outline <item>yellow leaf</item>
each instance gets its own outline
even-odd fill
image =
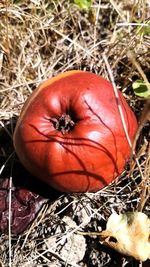
[[[106,226],[106,230],[102,231],[100,234],[100,238],[102,243],[112,248],[125,255],[134,257],[137,260],[146,261],[144,260],[150,259],[150,220],[147,216],[147,215],[141,212],[128,212],[130,213],[120,214],[121,215],[116,214],[112,214],[109,218]]]

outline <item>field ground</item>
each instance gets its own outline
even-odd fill
[[[139,166],[135,163],[132,170],[128,164],[121,177],[108,187],[94,194],[61,194],[52,190],[51,194],[44,185],[38,184],[37,189],[33,188],[33,177],[23,168],[14,152],[12,140],[14,128],[24,102],[34,89],[44,80],[67,70],[78,69],[91,71],[110,80],[110,70],[117,87],[121,90],[139,121],[147,101],[134,94],[132,87],[133,82],[138,79],[142,80],[144,74],[150,80],[150,0],[100,0],[93,0],[90,10],[81,10],[72,1],[54,0],[47,1],[43,0],[1,0],[0,5],[0,172],[1,176],[0,185],[0,228],[2,228],[2,211],[4,211],[3,225],[7,225],[6,218],[10,218],[11,202],[15,201],[15,193],[18,188],[28,188],[34,193],[39,194],[39,188],[42,189],[42,197],[43,205],[36,218],[20,236],[13,235],[10,230],[8,234],[1,233],[0,244],[0,266],[33,266],[70,267],[74,266],[89,267],[115,266],[125,267],[150,266],[150,261],[143,263],[122,255],[100,244],[98,236],[84,236],[77,234],[77,230],[85,232],[99,231],[105,228],[107,220],[111,213],[115,211],[119,213],[140,210],[150,216],[149,183],[150,169],[149,120],[149,111],[147,110],[147,120],[141,122],[141,129],[136,146],[135,152]],[[28,202],[25,206],[29,215],[31,211]]]

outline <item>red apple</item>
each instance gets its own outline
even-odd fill
[[[122,108],[130,139],[133,140],[137,127],[137,122],[134,114],[119,90],[119,100],[117,100],[111,83],[105,79],[93,73],[81,71],[70,71],[59,75],[44,82],[33,92],[25,104],[17,123],[14,134],[14,145],[21,162],[31,173],[58,190],[65,192],[93,192],[98,190],[109,184],[113,180],[122,173],[125,165],[130,156],[130,148],[128,143],[126,137],[118,109],[118,101]]]

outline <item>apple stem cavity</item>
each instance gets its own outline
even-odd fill
[[[69,114],[62,114],[61,117],[57,118],[59,119],[55,118],[51,118],[50,120],[53,124],[54,128],[59,131],[63,134],[65,134],[72,130],[74,128],[75,124],[75,123],[71,118]]]

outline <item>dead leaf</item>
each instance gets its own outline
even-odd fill
[[[102,231],[100,234],[100,239],[101,243],[112,248],[125,255],[134,257],[136,260],[145,261],[150,258],[150,220],[147,216],[147,215],[141,212],[128,212],[130,213],[120,214],[121,215],[116,214],[112,214],[109,218],[106,226],[106,230]]]

